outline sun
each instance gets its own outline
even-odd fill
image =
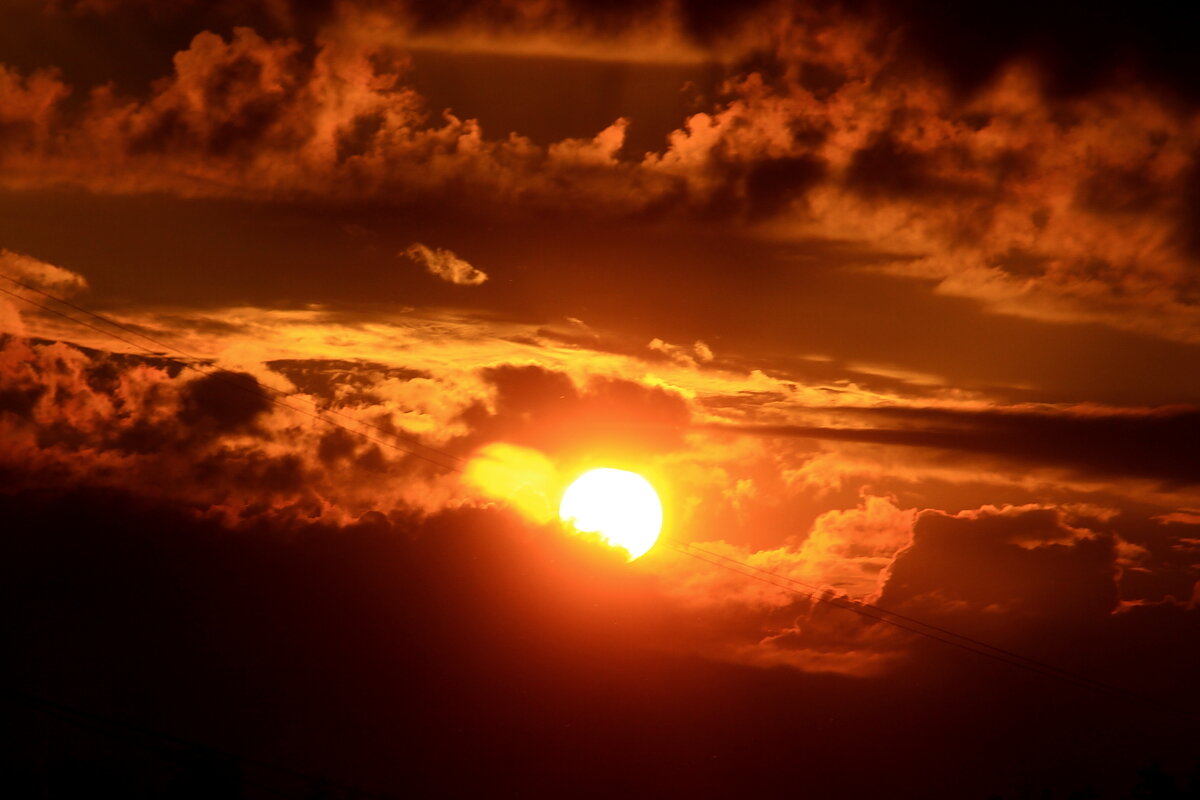
[[[657,493],[649,481],[637,473],[613,468],[597,468],[584,473],[571,484],[563,494],[559,509],[560,518],[579,532],[594,534],[608,544],[625,550],[630,561],[640,557],[652,548],[657,540],[662,527],[663,509]]]
[[[645,478],[634,472],[611,468],[597,468],[584,473],[571,484],[563,494],[559,510],[561,519],[581,532],[594,534],[611,546],[623,548],[631,561],[645,554],[656,542],[662,527],[663,515],[662,505],[655,489]]]

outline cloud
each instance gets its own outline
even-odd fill
[[[289,358],[200,377],[167,358],[131,356],[11,337],[1,351],[0,431],[10,446],[0,456],[11,493],[34,488],[59,494],[77,487],[129,493],[243,530],[291,530],[308,525],[349,526],[480,506],[515,508],[536,524],[551,521],[561,478],[597,460],[647,471],[667,493],[674,541],[689,541],[853,604],[874,598],[937,624],[1004,640],[1028,616],[1043,628],[1100,624],[1113,609],[1174,602],[1197,583],[1191,551],[1173,550],[1191,531],[1148,519],[1143,529],[1110,509],[1028,503],[978,507],[939,502],[937,481],[914,483],[876,459],[856,468],[842,451],[696,428],[697,398],[653,381],[648,365],[682,377],[681,364],[630,359],[620,370],[591,351],[575,351],[557,368],[529,362],[529,346],[511,351],[448,347],[453,325],[444,319],[428,333],[387,329],[372,361]],[[669,648],[737,665],[876,678],[907,668],[921,648],[904,634],[786,588],[771,586],[663,548],[643,562],[663,594]],[[969,436],[975,427],[995,438],[1016,435],[984,413],[830,407],[835,419],[889,419],[889,430],[921,435],[925,426]],[[783,473],[815,457],[843,470],[838,485],[810,486]],[[266,314],[254,313],[258,328],[220,327],[228,353],[240,339],[280,336]],[[300,318],[294,336],[309,343],[351,335],[355,327],[317,326]],[[271,404],[256,387],[275,384],[286,374],[302,393],[285,401],[297,410]],[[464,459],[466,478],[404,451],[430,453],[423,443]],[[313,420],[317,407],[342,412],[375,442]],[[1017,414],[1021,435],[1070,447]],[[687,372],[701,382],[721,377],[694,365]],[[478,327],[455,333],[478,346]],[[979,471],[969,467],[958,478],[981,480]],[[1154,412],[1126,413],[1137,425]],[[960,562],[964,577],[944,577]],[[1070,491],[1052,482],[1039,492]],[[1103,424],[1120,414],[1098,413]],[[1112,462],[1092,455],[1101,469]]]
[[[884,4],[871,14],[803,5],[718,13],[706,5],[659,5],[641,13],[551,2],[522,10],[468,3],[440,13],[403,3],[366,6],[348,3],[319,18],[313,42],[276,38],[236,25],[230,38],[200,32],[144,97],[122,97],[110,85],[75,92],[55,70],[0,71],[0,157],[4,185],[17,190],[69,185],[100,192],[168,192],[185,196],[294,199],[332,203],[438,204],[495,213],[718,221],[744,236],[847,242],[891,256],[876,268],[931,284],[935,292],[974,299],[989,311],[1057,322],[1093,322],[1184,342],[1200,341],[1193,271],[1197,112],[1164,89],[1147,27],[1104,31],[1109,39],[1097,44],[1073,29],[1062,33],[1089,60],[1106,63],[1129,44],[1144,63],[1063,92],[1063,67],[1018,20],[986,55],[960,52],[928,33],[942,29],[990,31],[984,16],[956,15],[948,22],[901,4]],[[540,41],[567,49],[614,40],[670,43],[669,50],[706,52],[728,68],[726,80],[651,153],[624,153],[627,128],[640,120],[619,118],[593,136],[540,144],[514,131],[485,131],[478,121],[435,111],[412,86],[406,47],[460,36],[517,57]],[[970,68],[976,55],[983,59],[965,94],[946,65]],[[755,25],[756,13],[773,14],[774,26]],[[897,33],[894,14],[908,21]]]
[[[31,256],[0,248],[0,272],[44,290],[62,294],[72,294],[86,290],[88,286],[86,279],[81,275],[70,270],[47,263]],[[5,282],[4,287],[11,290],[15,288],[11,283]]]
[[[3,134],[0,138],[0,144],[6,148],[28,148],[39,149],[47,146],[58,121],[58,106],[70,93],[70,88],[62,81],[59,71],[52,69],[36,70],[27,75],[0,63],[0,130]]]
[[[1095,646],[1092,658],[1105,651],[1118,671],[1137,671],[1140,655],[1129,658],[1122,648],[1138,637],[1150,649],[1170,648],[1171,626],[1193,627],[1200,624],[1188,597],[1121,601],[1123,573],[1140,569],[1129,556],[1144,564],[1150,553],[1115,536],[1109,515],[1093,516],[1095,509],[1042,505],[988,506],[960,511],[899,509],[887,498],[865,497],[857,509],[829,511],[816,520],[802,546],[753,550],[710,541],[697,546],[698,560],[663,552],[658,570],[665,591],[701,631],[693,634],[717,657],[742,663],[867,677],[904,669],[903,664],[918,662],[942,645],[855,613],[856,608],[877,616],[864,602],[963,635],[1087,672],[1087,660],[1069,649],[1085,630]],[[1146,610],[1138,623],[1121,618],[1127,613]],[[1157,633],[1151,632],[1159,617],[1173,621]]]
[[[692,412],[684,397],[672,390],[617,377],[596,375],[577,384],[569,374],[532,364],[501,364],[484,369],[482,375],[495,393],[488,404],[477,402],[463,412],[463,418],[472,426],[472,440],[510,442],[566,457],[615,458],[622,462],[647,458],[680,447]]]
[[[35,343],[13,338],[5,341],[0,360],[5,390],[0,397],[0,430],[9,444],[0,461],[21,476],[13,486],[34,486],[47,479],[60,486],[104,486],[164,498],[196,508],[248,519],[260,516],[353,519],[370,510],[444,507],[449,473],[408,452],[421,449],[411,436],[393,443],[385,425],[397,430],[389,419],[376,419],[375,437],[392,448],[361,439],[331,441],[330,432],[340,430],[316,420],[317,409],[300,396],[278,405],[253,374],[220,370],[199,376],[170,360],[81,350],[61,343]]]
[[[250,374],[227,371],[214,371],[188,382],[181,390],[179,419],[186,424],[196,427],[211,427],[216,434],[249,429],[256,420],[272,406],[271,394]]]
[[[175,55],[173,74],[158,82],[145,99],[120,98],[111,87],[94,88],[80,113],[61,122],[54,148],[40,132],[60,117],[58,105],[66,91],[53,75],[36,74],[26,80],[8,71],[1,90],[13,96],[26,135],[6,142],[3,159],[13,170],[10,184],[62,182],[113,192],[169,191],[187,196],[286,194],[319,186],[336,193],[335,183],[362,180],[380,145],[390,158],[408,162],[420,150],[453,145],[459,138],[479,135],[471,125],[455,120],[440,128],[427,126],[419,97],[396,83],[403,63],[395,54],[348,48],[345,43],[325,42],[315,59],[302,58],[299,43],[288,39],[267,40],[250,28],[237,27],[229,40],[210,32],[197,33],[189,47]]]
[[[1107,619],[1118,606],[1116,543],[1111,536],[1071,527],[1057,508],[987,508],[951,514],[935,511],[922,512],[914,524],[912,544],[895,557],[878,603],[885,608],[917,610],[932,618],[957,618],[968,630],[1002,625],[1010,631],[1023,620],[1055,625]]]
[[[808,573],[817,576],[820,583],[856,599],[873,599],[882,588],[883,577],[894,556],[911,542],[915,510],[898,508],[892,498],[866,496],[858,508],[828,511],[817,517],[796,555]]]
[[[1182,508],[1171,512],[1153,517],[1156,520],[1164,524],[1175,523],[1190,525],[1200,525],[1200,509],[1192,508]]]
[[[1152,753],[1194,761],[1191,739],[1157,718],[1133,740],[1108,741],[1120,705],[953,651],[915,648],[909,636],[829,605],[786,609],[761,632],[761,616],[724,616],[675,607],[649,574],[600,557],[584,543],[495,510],[458,509],[427,516],[371,514],[343,525],[262,515],[233,524],[137,493],[80,489],[16,494],[7,482],[0,494],[0,561],[11,602],[4,607],[15,682],[92,709],[116,706],[128,695],[151,698],[128,713],[203,742],[266,743],[254,756],[269,764],[294,765],[297,750],[320,754],[302,770],[356,782],[378,792],[432,794],[569,793],[581,774],[604,775],[603,788],[635,794],[648,787],[702,796],[749,791],[766,798],[795,790],[794,772],[820,796],[949,796],[1006,790],[1019,778],[1007,756],[1037,769],[1093,776],[1098,745],[1126,771]],[[1172,707],[1187,706],[1196,698],[1194,653],[1179,646],[1196,638],[1196,616],[1176,606],[1134,607],[1109,619],[1118,634],[1068,640],[1098,669],[1155,681]],[[921,752],[961,753],[964,718],[983,720],[1005,759],[950,758],[935,770],[896,742],[922,721]],[[115,756],[107,736],[95,763],[156,788],[174,777],[179,763],[131,747]],[[701,621],[726,632],[739,626],[750,647],[777,657],[765,670],[694,636]],[[17,755],[61,747],[87,759],[86,739],[29,715],[37,741]],[[655,738],[653,754],[630,761],[630,726]],[[299,714],[305,721],[276,749],[271,735]],[[462,759],[462,742],[473,742],[472,770],[445,770]],[[1029,727],[1029,705],[1059,711]],[[378,741],[407,741],[418,730],[413,749],[378,748]],[[327,680],[348,663],[355,664],[355,681]],[[1076,760],[1063,741],[1092,742]],[[531,779],[529,753],[545,756]],[[813,719],[822,720],[821,735],[795,742],[811,733]],[[1019,746],[1008,744],[1013,730],[1023,731]],[[865,757],[879,768],[855,770]]]
[[[791,538],[800,543],[757,549],[725,540],[695,541],[698,532],[690,526],[683,535],[694,541],[681,551],[662,548],[650,556],[664,591],[703,632],[695,632],[705,651],[725,660],[764,667],[786,666],[804,671],[856,676],[879,675],[906,658],[906,642],[895,631],[852,612],[863,602],[877,598],[895,554],[910,545],[916,510],[898,508],[893,498],[866,495],[852,508],[829,510],[817,516],[806,532],[798,531]]]
[[[1189,406],[1152,409],[1099,409],[1083,407],[1053,411],[1013,409],[969,410],[914,408],[841,409],[849,420],[884,421],[894,427],[832,427],[789,425],[769,426],[729,426],[731,430],[758,435],[806,438],[927,448],[1000,458],[1034,466],[1065,468],[1084,476],[1129,476],[1155,479],[1170,487],[1193,486],[1200,482],[1200,460],[1190,444],[1200,433],[1200,411]]]
[[[16,189],[75,185],[110,194],[167,192],[185,197],[292,198],[338,203],[374,199],[398,206],[435,197],[451,205],[490,208],[505,198],[548,209],[572,196],[571,205],[627,194],[628,171],[613,156],[623,143],[625,122],[615,122],[590,139],[568,139],[545,148],[516,133],[486,139],[478,121],[430,112],[425,99],[403,81],[411,61],[386,33],[397,22],[379,14],[366,19],[351,15],[352,20],[323,29],[310,55],[296,39],[265,37],[250,27],[235,26],[229,39],[206,30],[195,35],[188,47],[175,54],[172,73],[156,81],[146,97],[120,96],[111,84],[96,87],[72,110],[62,102],[71,90],[54,70],[22,74],[0,65],[0,99],[5,100],[4,136],[0,138],[0,163],[5,166],[3,185]],[[624,209],[626,202],[602,201],[601,206]]]
[[[697,340],[690,347],[671,344],[655,337],[646,345],[647,349],[681,365],[695,368],[699,364],[706,364],[713,361],[714,355],[711,349],[705,342]]]
[[[680,447],[690,413],[688,400],[671,390],[618,377],[592,374],[577,380],[565,371],[500,360],[481,370],[468,353],[461,370],[446,369],[436,377],[422,369],[336,359],[273,359],[270,366],[255,364],[237,344],[248,335],[239,331],[223,349],[226,354],[242,352],[241,369],[187,370],[182,362],[155,356],[127,355],[9,337],[0,349],[0,428],[11,445],[0,460],[36,483],[41,475],[58,474],[64,483],[131,487],[231,514],[291,513],[338,520],[353,519],[369,511],[389,512],[398,508],[435,510],[464,500],[457,467],[486,445],[536,447],[563,469],[583,458],[615,458],[650,466],[653,458]],[[278,387],[289,396],[277,403],[270,387]],[[280,379],[289,375],[299,391],[289,391]]]
[[[488,280],[488,275],[446,249],[432,248],[420,243],[415,243],[401,253],[413,262],[425,267],[429,273],[452,284],[464,286],[477,286]]]

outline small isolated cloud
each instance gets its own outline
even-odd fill
[[[675,345],[656,337],[647,344],[648,349],[676,363],[694,368],[700,364],[706,364],[714,360],[714,355],[710,347],[702,341],[696,340],[692,346],[680,345]]]
[[[415,243],[401,253],[406,257],[423,266],[432,274],[453,284],[465,286],[477,286],[488,280],[488,275],[446,249],[432,248],[420,243]]]

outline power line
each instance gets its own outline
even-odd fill
[[[785,576],[688,544],[669,544],[673,549],[702,561],[815,600],[906,631],[1080,688],[1116,696],[1128,701],[1146,704],[1193,722],[1199,719],[1193,712],[1164,704],[1150,697],[1098,681],[918,619],[868,603],[861,603],[827,595],[824,588]],[[275,404],[341,429],[370,441],[425,460],[450,471],[462,471],[462,458],[407,437],[336,412],[329,412],[405,440],[459,463],[449,465],[422,454],[340,424],[317,414],[308,413],[258,389],[265,389],[285,397],[291,396],[276,389],[256,384],[257,389],[239,381],[227,381],[243,390],[252,391]],[[177,353],[190,360],[199,360],[181,350],[9,276],[0,273],[6,280],[100,321]],[[156,354],[152,349],[1,287],[0,291],[43,310],[152,354]],[[190,363],[181,362],[184,367],[220,379],[226,373],[204,370]],[[808,589],[807,594],[796,588]]]
[[[24,694],[9,692],[11,696],[23,701],[42,714],[104,735],[121,736],[128,740],[141,736],[216,755],[240,763],[246,763],[309,782],[324,782],[360,797],[363,793],[357,787],[239,755],[129,722]],[[279,398],[290,396],[279,390],[256,383],[253,387],[241,381],[228,379],[222,370],[206,370],[194,363],[198,359],[180,350],[114,321],[0,273],[2,278],[110,325],[180,354],[189,361],[180,362],[183,367],[235,386],[240,390],[252,392],[273,404],[341,429],[370,441],[425,460],[449,471],[459,471],[462,467],[449,465],[427,456],[338,423],[317,414],[311,413],[284,402]],[[7,289],[0,287],[0,291],[44,311],[153,355],[158,355],[146,346]],[[461,458],[421,443],[412,438],[413,443],[453,460],[461,462]],[[367,427],[371,427],[402,439],[411,439],[397,433],[332,412]],[[277,788],[243,778],[244,783],[284,796]],[[143,747],[167,757],[171,755],[142,741],[136,742]]]
[[[689,544],[667,543],[676,551],[697,559],[796,594],[802,594],[817,602],[821,602],[906,631],[1077,687],[1115,696],[1130,702],[1145,704],[1193,723],[1200,721],[1200,717],[1193,712],[1173,706],[1134,691],[1110,685],[953,631],[866,602],[858,602],[829,595],[824,588],[786,576]],[[797,591],[797,586],[810,591],[806,592]]]
[[[359,436],[366,440],[424,460],[450,472],[462,471],[464,458],[422,443],[418,439],[365,422],[333,410],[322,410],[314,404],[315,414],[285,402],[280,398],[293,398],[294,396],[256,381],[253,385],[231,377],[228,372],[218,369],[205,369],[192,362],[199,359],[121,324],[24,283],[0,272],[0,277],[101,321],[173,351],[187,359],[179,362],[181,366],[267,400],[273,404]],[[43,311],[52,314],[136,348],[150,355],[161,355],[157,351],[137,342],[7,289],[0,287],[0,292],[25,302]],[[423,448],[453,462],[448,464],[433,457],[354,429],[323,416],[324,413],[332,414]]]

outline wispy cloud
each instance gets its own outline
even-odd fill
[[[477,286],[487,281],[489,276],[452,252],[448,249],[432,248],[420,243],[415,243],[402,252],[403,256],[424,267],[431,274],[450,283],[463,286]]]

